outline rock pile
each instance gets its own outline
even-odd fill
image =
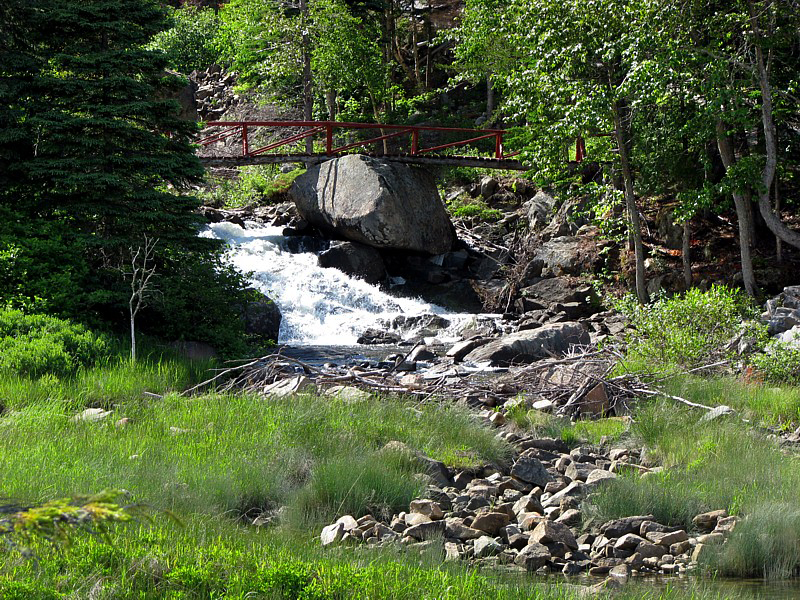
[[[723,543],[738,520],[721,510],[700,514],[694,518],[692,532],[658,523],[652,515],[639,515],[613,520],[586,531],[581,530],[583,519],[582,502],[601,486],[621,473],[647,476],[655,471],[638,463],[635,453],[625,448],[615,448],[605,451],[592,447],[579,447],[570,451],[562,441],[556,439],[523,437],[506,434],[518,452],[512,467],[506,472],[494,465],[475,470],[448,471],[438,467],[434,484],[428,485],[423,497],[411,502],[408,511],[402,512],[383,522],[368,514],[358,519],[348,515],[323,529],[320,538],[324,546],[341,543],[376,545],[401,544],[414,548],[428,547],[437,540],[443,542],[444,560],[466,560],[478,564],[528,572],[603,575],[625,578],[636,573],[678,574],[689,570],[708,546]]]
[[[197,113],[202,121],[212,121],[220,119],[227,111],[239,103],[240,97],[233,92],[233,87],[236,83],[237,75],[231,72],[227,73],[218,65],[213,65],[202,71],[193,71],[189,76],[190,81],[194,83],[196,88],[194,93]]]
[[[766,302],[765,310],[762,314],[762,320],[767,324],[770,335],[777,337],[782,341],[800,346],[800,286],[791,286],[784,288],[782,293]]]

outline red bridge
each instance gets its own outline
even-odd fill
[[[356,152],[378,157],[385,157],[397,162],[432,165],[463,166],[515,170],[528,170],[521,162],[514,159],[519,153],[505,153],[503,143],[506,130],[452,128],[442,127],[315,121],[217,121],[206,124],[213,133],[199,140],[201,161],[205,166],[218,167],[297,162],[316,164],[344,154]],[[471,155],[458,155],[455,151],[469,146],[472,151]]]

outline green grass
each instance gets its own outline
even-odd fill
[[[256,516],[257,512],[289,504],[298,523],[322,523],[346,509],[357,513],[402,510],[422,487],[411,475],[423,469],[409,460],[391,459],[378,451],[388,442],[396,439],[437,459],[469,465],[507,460],[508,449],[489,429],[474,424],[469,415],[455,408],[430,405],[415,413],[403,401],[384,399],[350,403],[307,396],[276,400],[244,395],[185,397],[170,395],[161,400],[131,403],[115,408],[112,416],[100,423],[74,422],[58,401],[31,405],[3,417],[0,428],[0,446],[15,449],[0,456],[1,494],[22,502],[41,502],[50,498],[111,488],[127,488],[135,498],[174,512]],[[121,417],[131,418],[130,426],[117,428],[113,423]],[[31,477],[33,473],[47,473],[47,477]]]
[[[36,378],[26,377],[0,372],[0,405],[9,410],[19,410],[29,406],[55,402],[65,410],[75,410],[89,406],[110,407],[118,403],[142,400],[147,392],[163,395],[173,391],[179,391],[202,379],[213,365],[212,361],[190,361],[179,357],[170,351],[151,348],[133,364],[125,354],[118,354],[101,361],[97,365],[81,368],[72,376],[60,378],[51,374]]]
[[[58,551],[43,543],[34,548],[38,561],[14,558],[0,562],[0,598],[9,599],[41,600],[55,598],[87,598],[93,589],[96,599],[190,599],[223,598],[230,600],[275,598],[334,599],[476,599],[480,598],[554,600],[571,600],[586,596],[567,584],[467,569],[463,564],[443,565],[441,545],[435,545],[423,553],[398,547],[375,550],[346,546],[323,550],[313,535],[304,537],[271,530],[238,528],[217,519],[194,517],[182,528],[160,517],[154,524],[118,529],[107,543],[95,536],[77,537],[72,547]],[[620,599],[678,600],[724,597],[716,593],[633,585],[614,596]]]
[[[800,388],[789,386],[774,386],[757,383],[746,383],[730,377],[705,378],[689,376],[685,376],[668,380],[664,386],[667,393],[691,399],[695,402],[709,406],[728,405],[740,413],[742,417],[750,419],[757,425],[776,425],[795,426],[800,425]]]
[[[559,438],[572,447],[581,443],[599,444],[603,439],[612,442],[619,440],[628,430],[627,422],[620,418],[605,418],[572,422],[567,418],[558,417],[541,411],[514,407],[507,414],[517,427],[525,431],[546,437]]]
[[[746,426],[735,416],[701,423],[702,412],[681,407],[670,401],[648,403],[637,412],[632,432],[635,439],[649,449],[652,457],[665,467],[664,471],[644,477],[635,475],[623,476],[604,486],[590,498],[586,508],[593,521],[600,522],[635,514],[653,514],[659,522],[691,528],[691,520],[698,513],[710,510],[725,509],[744,518],[724,552],[714,554],[709,566],[721,574],[741,576],[786,576],[800,565],[800,514],[786,508],[795,505],[800,489],[800,465],[796,456],[783,454],[775,441]],[[785,515],[786,531],[780,532],[780,515]],[[694,400],[702,399],[689,395]]]

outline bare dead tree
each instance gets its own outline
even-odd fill
[[[131,360],[136,361],[136,347],[135,320],[139,311],[147,305],[147,299],[153,294],[152,283],[152,278],[156,271],[156,266],[154,258],[158,238],[151,238],[143,234],[143,244],[134,249],[133,247],[129,248],[129,264],[120,269],[124,277],[130,280],[129,312],[131,344]]]

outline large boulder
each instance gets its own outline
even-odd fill
[[[560,236],[546,242],[537,250],[533,260],[534,271],[538,271],[544,277],[572,275],[583,275],[593,273],[598,260],[598,249],[596,244],[591,240],[573,236]]]
[[[528,363],[552,356],[562,355],[568,351],[571,345],[588,345],[590,341],[589,333],[577,322],[565,322],[547,325],[537,329],[523,331],[506,336],[477,348],[468,354],[464,360],[475,363],[488,362],[493,365],[502,366],[507,366],[511,364]]]
[[[333,245],[327,250],[320,254],[318,260],[320,266],[324,268],[335,268],[354,277],[362,279],[369,283],[376,284],[386,278],[386,269],[382,257],[375,248],[353,242],[341,242]]]
[[[454,229],[439,195],[433,176],[425,170],[361,155],[347,155],[313,167],[294,181],[290,193],[302,217],[320,229],[348,239],[375,247],[440,254],[450,251],[455,240]]]

